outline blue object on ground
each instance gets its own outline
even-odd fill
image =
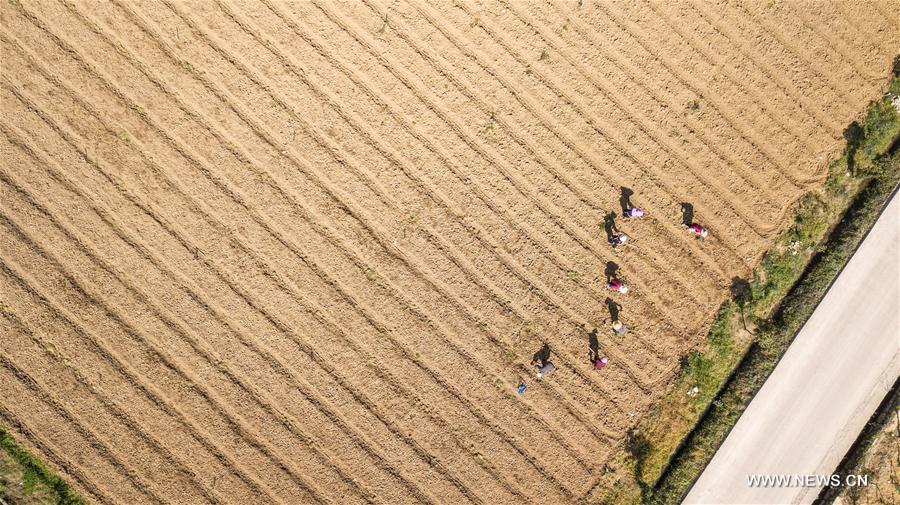
[[[523,394],[527,387],[525,383],[523,382],[519,384],[517,392],[519,394]]]

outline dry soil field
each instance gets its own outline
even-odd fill
[[[470,2],[338,1],[2,0],[0,152],[0,422],[96,503],[562,503],[586,497],[609,458],[621,449],[625,432],[665,389],[684,353],[701,341],[734,276],[746,275],[788,220],[794,201],[823,178],[827,163],[842,147],[841,131],[883,87],[900,40],[896,2],[601,3],[574,0]],[[620,209],[621,186],[649,216],[636,222],[615,221],[634,241],[614,252],[605,241],[604,216]],[[558,371],[536,383],[529,360],[547,342]],[[704,242],[690,238],[682,226],[682,201],[712,233]],[[613,296],[604,286],[608,262],[615,262],[632,292]],[[593,329],[610,366],[595,372],[587,361],[589,333]],[[609,329],[608,296],[619,305],[629,333],[615,337]],[[528,378],[524,396],[514,392],[519,375]]]

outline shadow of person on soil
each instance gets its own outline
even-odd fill
[[[693,224],[694,220],[694,209],[692,204],[687,202],[683,202],[680,204],[683,215],[682,221],[685,226],[689,226]]]
[[[608,282],[612,281],[612,279],[617,278],[618,271],[620,267],[618,264],[612,261],[607,261],[604,273],[606,277]]]
[[[593,363],[599,351],[598,331],[595,327],[588,332],[589,362]]]
[[[622,210],[622,215],[626,217],[628,212],[633,206],[630,201],[630,197],[635,193],[629,188],[622,186],[621,189],[620,201],[620,205]]]
[[[615,220],[616,216],[614,212],[610,212],[605,215],[604,220],[604,228],[606,232],[607,236],[607,240],[612,243],[615,237],[618,237],[619,231],[616,225]]]
[[[549,359],[551,352],[549,345],[550,344],[544,343],[542,347],[534,354],[531,363],[536,364],[539,368],[544,366]]]
[[[623,306],[608,297],[604,300],[610,314],[611,322],[619,321],[619,314]]]

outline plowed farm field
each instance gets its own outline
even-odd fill
[[[844,129],[885,84],[900,41],[896,2],[684,2],[498,1],[494,2],[356,1],[1,0],[0,115],[0,423],[94,503],[281,503],[571,503],[588,498],[607,461],[622,449],[626,432],[667,388],[684,354],[701,343],[735,275],[746,277],[779,232],[785,229],[798,198],[824,180],[827,164],[841,152]],[[547,344],[557,371],[538,382],[530,360]],[[605,218],[632,238],[616,250],[607,243]],[[711,232],[703,242],[688,235],[682,220],[701,222]],[[587,357],[592,338],[610,364],[595,371]],[[632,288],[625,296],[605,289],[612,270]],[[620,216],[626,199],[648,214],[629,221]],[[610,309],[630,328],[623,336],[612,333]],[[529,387],[517,395],[520,376]]]

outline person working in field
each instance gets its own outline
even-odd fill
[[[707,237],[708,233],[707,229],[701,225],[697,223],[693,223],[688,226],[688,231],[699,239],[703,239]]]
[[[624,233],[625,232],[621,232],[609,238],[609,243],[614,249],[620,245],[625,244],[629,240],[629,236]]]
[[[547,361],[543,363],[543,365],[538,367],[538,370],[536,375],[536,379],[540,380],[556,370],[555,366],[551,361]]]
[[[545,342],[540,349],[534,355],[531,362],[537,369],[536,379],[539,380],[553,372],[556,368],[554,364],[550,360],[551,351],[550,346]]]
[[[625,233],[618,230],[615,222],[616,214],[611,211],[604,216],[604,227],[609,244],[615,249],[618,246],[627,242],[629,238]]]
[[[607,288],[613,291],[616,291],[622,294],[627,294],[629,290],[628,286],[621,280],[616,278],[611,278],[607,284]]]
[[[638,218],[643,217],[645,213],[641,208],[635,207],[630,207],[622,214],[626,218]]]
[[[596,340],[596,335],[592,333],[592,337],[589,344],[589,359],[592,365],[595,370],[600,370],[604,368],[608,362],[608,358],[600,353],[598,344]]]

